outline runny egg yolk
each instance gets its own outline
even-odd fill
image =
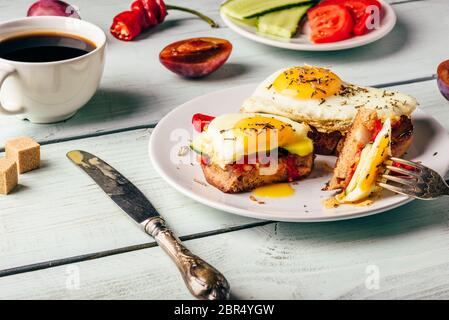
[[[284,71],[277,77],[273,83],[273,88],[280,94],[302,100],[309,99],[323,99],[336,94],[340,90],[342,83],[341,79],[335,74],[329,70],[323,68],[307,66],[300,67],[294,67]]]
[[[259,187],[253,190],[253,194],[256,196],[260,197],[275,198],[280,198],[292,196],[295,192],[295,190],[287,183],[279,183],[281,184],[276,184]]]
[[[251,154],[259,151],[270,150],[287,145],[295,140],[295,131],[290,124],[286,124],[278,119],[260,116],[244,118],[235,124],[234,129],[234,135],[237,137],[241,137],[244,143],[245,154]]]

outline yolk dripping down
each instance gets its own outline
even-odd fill
[[[264,186],[254,189],[253,192],[254,195],[259,197],[278,198],[288,197],[294,194],[295,190],[287,183],[279,183],[281,184],[276,184]]]
[[[278,93],[301,100],[312,99],[323,99],[336,94],[340,90],[342,83],[341,79],[336,74],[324,68],[306,66],[294,67],[284,71],[277,77],[273,83],[273,87]]]

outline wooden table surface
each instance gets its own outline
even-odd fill
[[[357,84],[398,89],[417,98],[422,109],[434,116],[449,130],[449,105],[440,95],[434,79],[437,63],[449,57],[449,4],[447,0],[390,1],[398,16],[398,22],[394,30],[382,40],[360,48],[337,52],[298,52],[268,47],[242,38],[223,25],[218,29],[210,29],[204,22],[183,13],[172,12],[165,23],[130,43],[119,42],[108,34],[107,61],[101,87],[92,100],[74,117],[64,122],[50,125],[39,125],[0,115],[0,149],[7,138],[29,134],[42,144],[42,168],[21,176],[20,186],[13,194],[0,198],[0,299],[55,299],[68,298],[91,299],[191,299],[176,268],[148,236],[113,204],[87,176],[79,172],[65,157],[66,151],[80,149],[92,152],[109,162],[139,187],[188,246],[224,273],[232,286],[233,298],[254,299],[348,299],[449,298],[449,206],[446,198],[430,202],[416,201],[394,210],[362,219],[324,223],[281,223],[244,218],[203,206],[173,190],[154,171],[148,157],[148,142],[152,129],[167,112],[196,96],[220,89],[259,81],[281,67],[303,64],[329,66],[344,79]],[[214,36],[226,38],[234,44],[234,51],[228,63],[208,78],[193,81],[180,78],[169,72],[158,61],[158,53],[166,45],[176,40],[196,36]],[[107,32],[113,15],[129,6],[124,0],[76,0],[83,19],[94,22]],[[0,4],[0,22],[24,16],[31,1],[2,0]],[[171,4],[194,7],[220,21],[217,0],[170,0]]]

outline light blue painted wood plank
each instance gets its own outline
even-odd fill
[[[137,41],[128,43],[118,41],[108,34],[108,55],[104,77],[100,89],[93,99],[73,118],[63,123],[48,125],[36,125],[10,117],[0,116],[0,147],[6,138],[24,134],[32,136],[41,141],[50,141],[154,124],[170,110],[196,96],[220,89],[246,83],[257,83],[277,69],[290,65],[306,64],[330,66],[348,82],[371,85],[412,79],[433,75],[438,63],[447,57],[448,38],[439,36],[449,32],[449,22],[446,18],[446,0],[441,0],[409,2],[394,6],[398,16],[398,24],[391,34],[376,43],[352,50],[328,53],[298,52],[273,48],[243,39],[227,28],[211,29],[204,22],[183,13],[172,12],[164,24],[146,34]],[[182,79],[166,70],[158,61],[158,54],[165,45],[177,40],[195,36],[212,36],[228,38],[234,45],[234,51],[228,63],[221,69],[209,77],[201,80],[190,80]],[[94,22],[107,31],[114,15],[128,6],[126,1],[94,1],[81,0],[77,3],[84,19]],[[2,2],[0,19],[4,20],[25,15],[28,1],[7,1]],[[177,1],[172,3],[202,9],[218,20],[218,1]]]
[[[231,285],[233,298],[246,299],[449,299],[449,257],[447,250],[449,244],[448,211],[445,198],[432,202],[414,202],[391,212],[361,219],[329,223],[309,224],[280,223],[186,242],[187,246],[198,253],[224,273]],[[148,249],[35,272],[0,278],[0,298],[27,299],[185,299],[191,298],[184,286],[176,268],[157,246],[156,248]]]

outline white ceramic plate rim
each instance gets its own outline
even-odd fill
[[[201,194],[194,192],[178,181],[175,176],[170,175],[163,167],[164,162],[161,157],[160,149],[157,145],[166,140],[167,136],[161,136],[160,133],[164,127],[168,125],[176,119],[178,114],[182,113],[183,109],[189,109],[193,105],[198,105],[205,101],[213,101],[214,96],[223,94],[234,91],[248,91],[254,88],[257,84],[250,84],[216,91],[193,99],[178,107],[169,113],[160,121],[151,134],[149,145],[149,155],[156,172],[174,188],[194,200],[213,208],[243,216],[260,219],[267,220],[294,222],[318,222],[343,220],[363,217],[387,211],[403,205],[413,200],[405,196],[395,195],[395,202],[378,208],[363,207],[364,211],[360,211],[358,207],[349,206],[345,206],[344,213],[332,214],[320,217],[314,216],[289,217],[282,215],[282,210],[275,214],[239,208],[222,202],[211,200]],[[434,118],[419,109],[415,113],[415,115],[419,114],[438,123]],[[439,173],[443,175],[449,170],[449,160],[444,166],[444,168],[440,168]],[[223,194],[223,197],[232,197],[232,194]],[[440,124],[438,130],[446,131]],[[307,183],[307,178],[299,183],[302,184]],[[449,142],[449,135],[446,134],[448,140]],[[317,191],[317,197],[319,196]]]
[[[294,40],[306,37],[308,37],[303,34],[299,37],[293,39],[289,41],[267,37],[258,34],[254,27],[246,26],[244,27],[234,22],[230,18],[220,11],[220,15],[225,24],[232,30],[246,38],[261,43],[271,46],[288,49],[302,51],[331,51],[342,50],[362,46],[371,43],[380,39],[387,35],[395,26],[397,19],[396,15],[391,5],[382,0],[380,0],[384,11],[384,15],[381,21],[380,27],[367,34],[350,38],[342,41],[332,43],[320,44],[314,44],[307,40],[308,43],[298,43]]]

